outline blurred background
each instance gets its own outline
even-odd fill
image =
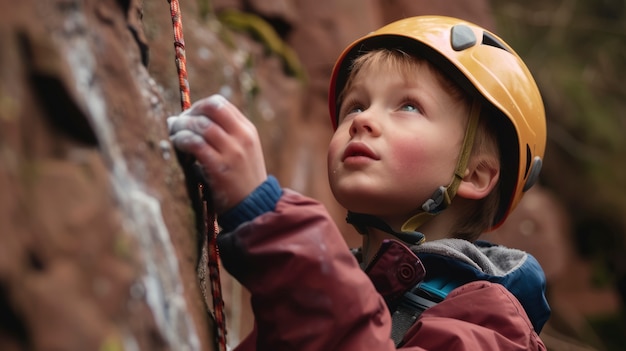
[[[545,251],[541,255],[548,275],[550,299],[554,312],[551,324],[555,331],[573,335],[600,349],[620,350],[626,347],[626,322],[624,304],[626,297],[626,163],[626,89],[623,84],[626,75],[621,67],[626,61],[626,2],[619,0],[587,1],[491,1],[499,33],[518,50],[533,72],[543,94],[548,118],[548,144],[541,184],[563,211],[561,242],[541,245]],[[538,204],[536,216],[558,218],[548,205],[544,207]],[[554,262],[560,258],[557,246],[569,250],[560,263]],[[542,237],[526,238],[540,241],[549,238],[551,233]],[[520,228],[526,225],[521,218]]]
[[[115,0],[62,0],[13,2],[0,0],[0,339],[1,350],[107,350],[130,349],[151,350],[214,349],[210,295],[205,241],[196,233],[182,174],[169,146],[165,117],[181,112],[180,95],[174,53],[172,19],[167,1]],[[552,317],[541,336],[550,350],[626,350],[626,161],[626,72],[626,2],[622,0],[285,0],[198,0],[180,1],[191,102],[218,92],[234,102],[259,128],[269,169],[284,185],[324,202],[352,247],[360,245],[360,237],[345,222],[345,211],[332,199],[326,177],[326,147],[332,131],[328,119],[327,98],[330,70],[343,48],[361,36],[395,19],[424,14],[449,15],[469,20],[497,33],[522,56],[539,84],[547,111],[548,141],[543,171],[538,185],[530,190],[506,224],[483,238],[531,252],[545,268]],[[226,307],[229,344],[235,345],[253,326],[248,293],[223,271],[222,286]]]

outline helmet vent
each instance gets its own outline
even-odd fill
[[[509,52],[508,48],[497,38],[491,34],[487,32],[483,32],[482,44],[485,45],[492,46],[506,51]]]
[[[456,51],[461,51],[473,46],[477,43],[476,37],[472,29],[466,25],[460,24],[452,27],[451,30],[451,44],[452,48]]]
[[[531,161],[532,155],[530,147],[527,143],[526,146],[526,162],[524,174],[524,178],[526,178],[530,169],[531,165]]]

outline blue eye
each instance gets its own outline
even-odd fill
[[[342,102],[342,107],[340,109],[339,120],[340,122],[344,120],[347,116],[354,114],[363,112],[365,109],[362,104],[356,101],[347,101],[343,103]]]
[[[348,109],[347,114],[356,113],[364,112],[362,111],[364,110],[363,108],[359,106],[354,106],[356,107],[352,107],[349,111]]]
[[[415,105],[406,103],[408,104],[404,104],[401,108],[401,110],[409,112],[420,112],[420,110]]]
[[[409,96],[402,98],[401,103],[399,109],[400,111],[414,113],[424,114],[424,112],[422,106],[418,101],[418,100],[413,97]]]

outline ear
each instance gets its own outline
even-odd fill
[[[486,197],[495,187],[499,179],[500,171],[499,163],[493,156],[485,155],[479,155],[471,160],[465,175],[461,181],[457,190],[457,195],[467,199],[472,199],[477,200]]]

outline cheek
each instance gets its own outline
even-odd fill
[[[442,185],[438,183],[450,177],[451,177],[454,170],[454,163],[447,151],[437,147],[435,143],[423,142],[412,137],[410,140],[397,140],[394,142],[390,165],[393,169],[392,172],[397,176],[399,181],[411,183],[435,184]],[[427,141],[422,138],[421,141]]]
[[[333,162],[337,162],[341,155],[340,154],[343,149],[343,146],[347,143],[341,135],[337,131],[332,137],[329,143],[327,151],[327,160],[329,167]]]
[[[400,174],[417,172],[424,168],[426,165],[430,164],[431,157],[428,151],[423,144],[414,139],[404,141],[395,139],[395,141],[391,143],[391,148],[393,151],[390,155],[392,161],[391,163],[396,170],[401,170]]]

